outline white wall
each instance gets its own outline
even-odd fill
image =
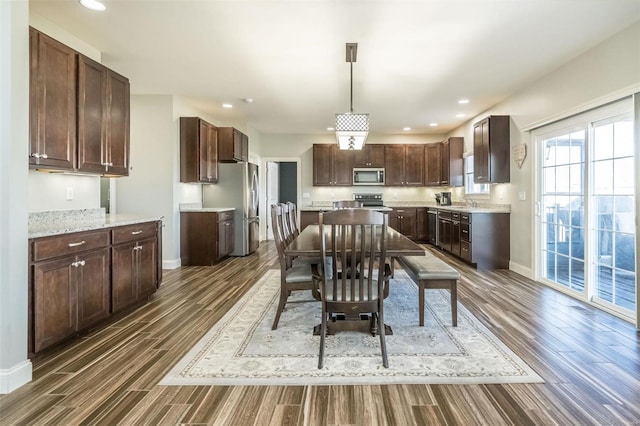
[[[100,205],[100,178],[96,176],[73,175],[58,173],[49,173],[32,170],[28,174],[29,183],[28,202],[29,212],[52,211],[77,209],[98,208]],[[70,187],[73,193],[72,200],[67,200],[67,191]]]
[[[27,253],[28,230],[27,226],[28,156],[29,116],[28,110],[29,70],[28,2],[0,2],[0,393],[7,393],[31,380],[31,364],[27,357],[28,272]]]
[[[527,144],[528,155],[521,169],[511,160],[511,180],[509,184],[491,185],[491,202],[511,203],[511,261],[513,269],[529,277],[533,276],[533,252],[534,200],[532,196],[534,187],[534,172],[531,157],[534,151],[529,131],[534,126],[591,108],[600,103],[610,101],[618,95],[629,94],[640,89],[640,23],[637,23],[529,85],[526,89],[522,90],[451,132],[450,136],[464,136],[466,151],[472,151],[473,124],[488,115],[511,115],[511,146]],[[518,201],[519,191],[526,192],[526,201]]]
[[[173,198],[172,187],[174,174],[173,157],[174,143],[173,139],[172,116],[173,103],[171,96],[159,95],[131,95],[130,112],[130,165],[129,176],[115,179],[116,191],[116,205],[117,213],[138,214],[149,216],[163,216],[163,259],[175,259],[175,250],[171,236],[174,230],[171,220],[173,213]]]

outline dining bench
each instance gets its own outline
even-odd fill
[[[434,255],[426,251],[424,256],[401,256],[397,258],[402,267],[418,286],[419,290],[419,325],[424,327],[424,295],[425,289],[450,289],[452,325],[457,327],[457,282],[460,276],[458,271]]]

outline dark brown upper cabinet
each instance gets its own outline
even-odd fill
[[[33,28],[30,29],[30,168],[40,169],[63,170],[112,176],[127,176],[129,171],[130,92],[128,79],[120,75]]]
[[[505,183],[510,181],[510,130],[509,128],[510,116],[490,116],[474,124],[474,138],[473,142],[474,150],[474,183]]]
[[[180,117],[180,181],[186,183],[217,183],[218,179],[218,128],[207,122],[197,117]]]
[[[347,150],[340,150],[336,144],[313,144],[313,186],[351,186],[353,178],[352,172],[354,161],[353,151]]]
[[[420,144],[404,145],[385,145],[385,186],[423,186],[424,172],[424,145]]]
[[[97,62],[79,54],[78,63],[78,171],[117,176],[128,176],[129,156],[129,112],[130,108],[129,83],[128,79],[116,73]]]
[[[74,50],[30,27],[30,143],[29,164],[31,168],[38,168],[60,170],[73,170],[76,166],[76,148],[77,54]]]
[[[233,127],[218,127],[218,161],[223,162],[248,162],[248,136]]]
[[[463,186],[463,160],[464,138],[460,137],[451,137],[444,141],[439,143],[425,145],[425,186]]]
[[[366,167],[381,168],[385,167],[384,145],[367,145],[365,144],[362,150],[358,150],[354,151],[354,167]]]

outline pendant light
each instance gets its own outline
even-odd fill
[[[345,149],[358,150],[362,149],[366,140],[369,129],[369,113],[353,113],[353,64],[357,58],[357,43],[346,43],[346,62],[350,63],[350,111],[346,113],[335,114],[336,123],[335,128],[337,142],[340,149]]]

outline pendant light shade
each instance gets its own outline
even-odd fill
[[[358,150],[362,149],[366,140],[369,129],[369,114],[365,113],[353,113],[353,63],[356,62],[357,54],[357,43],[346,43],[346,60],[350,65],[351,72],[350,75],[350,112],[346,113],[340,113],[335,115],[336,122],[335,125],[336,138],[340,149],[345,149]]]

